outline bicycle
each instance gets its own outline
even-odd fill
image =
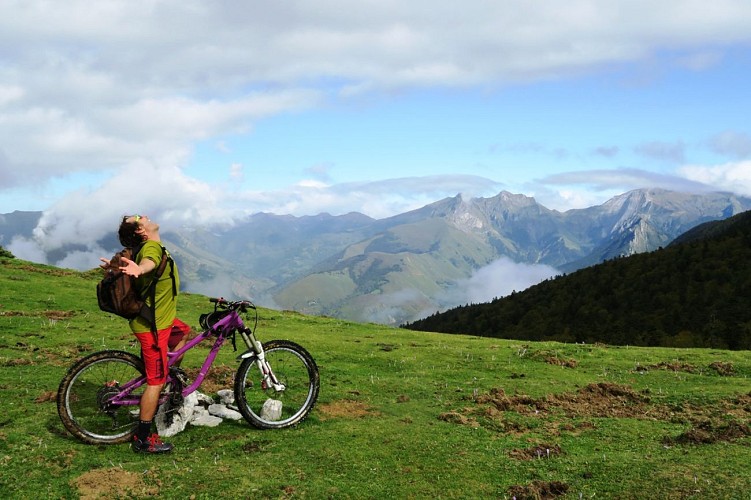
[[[198,389],[206,376],[224,342],[230,338],[236,352],[236,335],[240,336],[248,349],[236,358],[241,362],[235,375],[234,388],[235,404],[246,421],[259,429],[281,429],[297,425],[307,417],[317,401],[320,380],[317,366],[313,358],[302,346],[287,340],[274,340],[262,343],[256,338],[255,331],[258,325],[258,310],[250,301],[230,301],[212,298],[213,312],[200,315],[199,322],[203,331],[185,344],[180,350],[168,352],[169,374],[159,401],[160,405],[170,402],[174,404]],[[131,441],[138,419],[138,405],[146,384],[144,366],[141,357],[129,352],[117,350],[104,350],[85,356],[72,365],[60,383],[57,395],[58,413],[64,426],[73,436],[88,444],[115,444]],[[216,338],[194,381],[186,386],[187,381],[174,364],[186,352],[212,336]],[[255,323],[252,329],[246,326],[241,315],[250,311],[255,311]]]

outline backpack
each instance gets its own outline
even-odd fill
[[[97,297],[99,306],[101,310],[132,320],[140,316],[147,320],[151,325],[152,332],[156,335],[155,308],[155,291],[157,282],[164,272],[168,263],[171,267],[170,275],[172,279],[173,293],[176,294],[176,289],[174,273],[174,262],[162,245],[162,256],[160,264],[153,272],[153,279],[142,296],[138,293],[135,278],[124,273],[119,269],[124,263],[120,260],[124,257],[133,261],[140,249],[125,248],[116,254],[105,267],[105,276],[97,285]],[[145,298],[150,292],[151,308],[147,304]]]

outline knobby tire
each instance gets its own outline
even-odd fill
[[[286,388],[278,393],[272,387],[262,388],[262,376],[256,364],[256,355],[243,360],[236,374],[234,390],[236,404],[244,418],[252,425],[260,429],[279,429],[295,426],[304,420],[312,410],[317,400],[320,382],[318,369],[313,358],[302,346],[288,340],[274,340],[263,344],[266,359],[275,375]]]
[[[123,351],[108,350],[94,353],[79,360],[70,368],[60,383],[57,395],[57,407],[60,418],[64,426],[71,434],[85,443],[94,444],[116,444],[130,441],[138,421],[138,406],[115,406],[106,404],[109,397],[119,392],[119,385],[135,378],[145,375],[144,365],[139,356]],[[132,394],[137,395],[143,391],[143,387]]]

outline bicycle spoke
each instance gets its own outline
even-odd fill
[[[297,424],[308,415],[316,401],[319,387],[319,378],[317,368],[312,358],[302,347],[287,341],[273,341],[264,345],[265,358],[283,389],[278,390],[266,380],[258,368],[254,358],[246,359],[238,370],[235,386],[236,401],[244,417],[252,424],[260,428],[282,428]]]
[[[104,351],[83,359],[73,366],[62,382],[58,394],[58,410],[65,427],[78,438],[90,443],[99,444],[127,441],[138,419],[138,406],[130,406],[114,405],[110,403],[111,398],[119,393],[123,384],[142,375],[142,364],[138,358],[131,354],[118,351]],[[137,398],[142,390],[140,387],[131,394]]]

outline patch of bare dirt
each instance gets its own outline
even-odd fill
[[[665,438],[665,442],[671,444],[703,444],[721,441],[733,441],[751,436],[751,393],[717,401],[704,405],[685,403],[668,405],[652,403],[647,393],[638,393],[629,386],[609,383],[593,383],[574,392],[546,395],[536,399],[526,395],[507,395],[502,388],[495,388],[474,398],[476,405],[441,414],[438,418],[447,422],[476,427],[481,426],[503,433],[527,433],[525,425],[508,416],[508,412],[541,417],[561,415],[576,420],[564,421],[557,419],[548,422],[548,432],[552,435],[559,435],[560,431],[577,432],[595,427],[586,418],[628,418],[649,419],[689,424],[693,427],[678,437]]]
[[[545,396],[542,409],[559,408],[569,417],[613,417],[617,418],[640,417],[646,416],[653,408],[648,397],[642,394],[637,393],[630,387],[623,385],[608,383],[590,384],[574,393],[554,394]]]
[[[604,383],[598,383],[589,385],[574,393],[552,394],[536,399],[526,395],[518,395],[508,396],[501,388],[494,388],[486,395],[481,395],[476,398],[477,403],[483,405],[490,405],[500,411],[513,411],[524,414],[550,412],[557,409],[563,411],[567,416],[574,417],[588,416],[601,417],[633,417],[646,414],[650,409],[649,398],[643,395],[635,393],[630,387],[616,384]]]
[[[546,459],[558,456],[564,454],[559,445],[540,444],[526,449],[514,449],[509,452],[509,457],[519,460],[525,460]]]
[[[70,485],[77,489],[81,499],[88,500],[103,498],[125,498],[158,496],[160,482],[158,478],[150,474],[138,474],[115,467],[107,469],[97,469],[89,471],[71,480]]]
[[[2,311],[1,313],[0,311],[0,316],[16,317],[17,316],[29,316],[32,314],[22,311]]]
[[[699,371],[697,367],[688,363],[683,363],[675,361],[670,362],[662,362],[655,364],[643,366],[644,370],[639,371],[645,371],[651,369],[663,370],[675,372],[697,373]]]
[[[751,429],[748,425],[733,421],[725,422],[716,422],[709,420],[696,423],[691,429],[674,438],[665,438],[665,444],[711,444],[719,442],[731,442],[751,435]]]
[[[735,373],[733,363],[717,361],[710,364],[709,367],[717,372],[720,376],[733,376]]]
[[[653,369],[660,370],[665,370],[674,372],[697,373],[701,372],[700,368],[689,363],[675,361],[667,362],[664,361],[659,363],[637,367],[635,371],[642,372]],[[716,361],[707,366],[711,369],[715,371],[721,376],[732,376],[736,374],[732,363],[719,361]]]
[[[49,310],[42,312],[42,315],[51,320],[60,321],[58,320],[69,319],[75,315],[75,311]]]
[[[24,358],[10,358],[0,357],[0,366],[10,367],[17,366],[30,365],[34,365],[34,362],[32,360]]]
[[[475,418],[464,415],[458,412],[453,411],[440,414],[438,418],[444,421],[472,427],[479,427],[479,424]]]
[[[543,481],[535,481],[526,485],[517,485],[513,486],[508,489],[508,495],[517,500],[549,500],[566,494],[570,487],[565,483],[558,481],[547,482]]]
[[[318,408],[323,420],[334,418],[349,418],[353,419],[371,416],[378,415],[378,412],[373,410],[364,403],[351,400],[338,400],[330,403],[319,405]]]
[[[57,393],[54,391],[45,391],[37,397],[34,401],[36,403],[41,403],[45,402],[56,401]]]
[[[71,271],[49,267],[42,267],[35,265],[23,264],[21,265],[13,266],[14,268],[26,271],[40,274],[44,274],[54,276],[70,276],[79,275],[80,273],[76,271]]]
[[[561,358],[555,353],[548,351],[539,351],[531,354],[531,359],[540,359],[549,364],[557,366],[561,366],[571,368],[576,368],[579,362],[572,358],[568,359]]]
[[[234,385],[234,378],[237,370],[235,367],[223,365],[213,365],[207,374],[200,387],[201,391],[207,394],[214,394],[220,390],[225,389],[232,389]],[[191,380],[195,380],[200,372],[200,366],[193,368],[186,368],[185,372]]]
[[[537,400],[529,396],[521,395],[507,396],[502,388],[494,388],[486,395],[479,395],[476,399],[477,404],[491,404],[496,410],[503,411],[514,411],[518,413],[527,413],[536,409]]]

